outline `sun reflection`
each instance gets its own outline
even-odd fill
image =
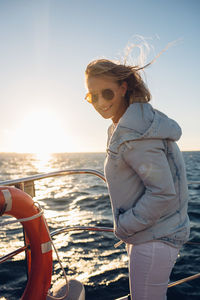
[[[82,226],[88,224],[88,221],[93,217],[93,213],[92,212],[84,211],[80,211],[79,208],[73,208],[68,211],[66,215],[68,225],[74,226],[72,225],[78,225]]]
[[[78,226],[87,226],[92,217],[93,217],[93,213],[89,211],[82,211],[78,209],[80,208],[76,208],[66,211],[64,214],[58,215],[58,213],[54,211],[45,211],[45,215],[48,221],[49,220],[55,218],[57,223],[59,223],[63,225],[63,227],[66,226],[71,226],[69,227]],[[69,232],[69,237],[71,234],[71,232]]]
[[[52,154],[50,153],[46,153],[38,152],[40,153],[36,153],[35,156],[34,165],[38,172],[48,172],[52,171],[52,168],[50,163],[52,158]]]
[[[76,278],[78,280],[85,284],[89,282],[90,278],[91,277],[98,276],[104,274],[106,273],[104,272],[112,272],[116,270],[116,266],[118,266],[118,268],[127,268],[128,262],[128,260],[127,255],[120,255],[119,251],[113,251],[113,248],[112,251],[112,255],[113,253],[114,252],[119,253],[118,257],[112,259],[112,261],[106,258],[102,261],[99,260],[99,253],[98,251],[93,249],[90,254],[85,256],[84,259],[80,259],[80,257],[76,257],[75,253],[72,252],[71,255],[73,258],[70,263],[70,268],[78,270]],[[114,280],[109,280],[109,282],[118,280],[121,277],[123,277],[123,274],[117,275],[116,273],[116,277],[112,279]],[[103,278],[100,284],[105,284],[105,281],[108,282],[108,279]],[[89,261],[88,259],[89,257],[93,258]]]

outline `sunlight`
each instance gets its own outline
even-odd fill
[[[35,154],[36,156],[35,155],[36,160],[33,163],[36,168],[37,168],[38,172],[48,172],[52,171],[52,168],[50,162],[51,158],[51,154],[49,153],[39,152]]]
[[[13,139],[14,141],[14,148],[16,152],[29,153],[36,153],[41,156],[42,155],[55,152],[65,152],[70,151],[73,144],[69,137],[67,136],[67,132],[64,132],[60,121],[57,115],[52,111],[45,109],[32,111],[24,117],[24,118],[16,129]]]

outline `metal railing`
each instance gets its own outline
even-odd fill
[[[94,175],[100,178],[105,181],[106,181],[103,173],[99,171],[91,169],[64,169],[66,170],[61,170],[48,173],[44,173],[31,176],[23,178],[16,179],[12,180],[1,181],[0,183],[1,187],[2,185],[5,186],[5,185],[9,186],[23,183],[33,181],[39,180],[51,177],[55,177],[67,175],[80,174],[89,174]]]

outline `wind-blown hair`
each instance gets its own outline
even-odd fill
[[[150,92],[146,86],[140,74],[139,75],[139,70],[138,66],[130,66],[114,62],[110,60],[104,59],[99,59],[93,61],[89,63],[85,71],[86,81],[87,83],[88,78],[95,77],[109,77],[120,85],[124,80],[127,84],[127,91],[125,95],[125,98],[129,105],[135,102],[145,103],[151,101],[151,96]]]

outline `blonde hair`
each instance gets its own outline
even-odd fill
[[[135,102],[145,103],[151,101],[151,96],[150,92],[146,86],[140,74],[139,75],[139,70],[138,66],[129,66],[122,64],[113,62],[113,61],[105,59],[99,59],[93,61],[89,63],[85,71],[86,81],[92,77],[109,77],[120,85],[124,80],[127,84],[127,91],[125,95],[125,99],[126,99],[129,105]]]
[[[98,59],[91,62],[88,65],[85,72],[86,79],[86,83],[89,77],[109,77],[115,81],[120,85],[124,80],[127,84],[127,91],[125,97],[129,106],[131,103],[138,102],[143,103],[151,101],[151,95],[149,90],[141,77],[140,72],[154,63],[161,54],[166,51],[170,47],[176,44],[179,40],[174,41],[167,44],[165,48],[158,53],[148,64],[144,64],[145,54],[145,48],[148,52],[150,48],[149,45],[143,37],[139,36],[135,36],[139,41],[139,43],[131,43],[125,48],[126,53],[123,63],[105,59]],[[131,58],[131,53],[133,49],[139,49],[140,53],[139,59],[143,63],[135,63],[131,62],[127,65],[127,59]],[[137,66],[141,64],[143,66]]]

